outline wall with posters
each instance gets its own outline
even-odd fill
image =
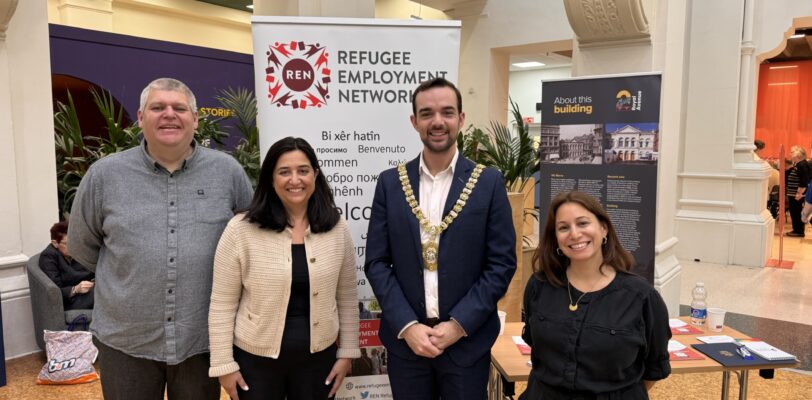
[[[372,198],[379,173],[418,156],[423,146],[410,123],[412,90],[421,82],[432,77],[444,77],[455,83],[457,79],[460,21],[416,21],[291,17],[254,17],[255,78],[259,112],[260,145],[263,156],[272,143],[281,138],[292,135],[304,138],[315,148],[322,170],[331,186],[340,211],[349,224],[356,249],[362,357],[353,363],[353,376],[346,379],[336,399],[391,398],[386,370],[387,356],[377,337],[380,309],[363,272],[366,236]]]
[[[637,262],[634,271],[653,282],[654,277],[657,188],[657,169],[660,150],[660,75],[631,75],[623,76],[578,78],[542,82],[542,107],[543,122],[540,144],[540,190],[541,222],[547,218],[546,212],[553,197],[562,191],[578,190],[589,194],[599,200],[609,214],[621,244],[634,256]]]

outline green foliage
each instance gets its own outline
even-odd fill
[[[113,96],[107,91],[99,92],[91,88],[91,93],[99,112],[107,125],[98,131],[84,135],[81,127],[72,95],[68,92],[68,104],[57,101],[54,115],[57,182],[60,213],[67,214],[70,210],[79,184],[92,164],[105,156],[140,145],[141,130],[136,121],[127,127],[123,126],[124,109],[116,106]],[[255,188],[260,169],[259,158],[258,131],[256,127],[256,99],[253,93],[246,89],[241,88],[236,90],[230,89],[221,92],[221,96],[216,97],[223,107],[232,110],[237,120],[236,126],[242,137],[239,144],[232,154],[244,168]],[[228,134],[219,128],[223,119],[206,115],[199,118],[195,140],[205,147],[212,147],[212,143],[222,146]]]
[[[464,156],[474,161],[496,169],[503,173],[507,190],[521,192],[530,177],[539,170],[539,158],[527,126],[517,104],[511,98],[510,102],[516,129],[515,135],[508,127],[498,121],[491,121],[487,135],[481,129],[470,126],[465,133],[458,136],[458,148]]]
[[[198,127],[195,133],[195,140],[204,147],[213,148],[212,141],[220,146],[224,145],[224,139],[230,135],[226,132],[221,130],[219,125],[223,118],[217,118],[210,115],[204,115],[198,117]]]
[[[225,107],[232,110],[237,121],[235,125],[242,136],[238,144],[232,153],[235,158],[244,168],[254,188],[256,188],[261,166],[260,162],[259,141],[259,133],[256,124],[257,112],[257,102],[256,98],[252,92],[245,88],[234,89],[230,88],[229,89],[221,91],[221,95],[215,98]]]

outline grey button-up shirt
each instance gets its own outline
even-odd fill
[[[149,156],[144,141],[141,146],[103,158],[92,165],[79,186],[72,209],[68,234],[70,255],[96,272],[95,302],[91,330],[102,343],[136,357],[177,364],[194,355],[208,351],[207,321],[212,280],[213,258],[221,233],[234,212],[249,205],[253,194],[249,180],[240,165],[228,154],[194,145],[194,151],[177,171],[170,173]]]

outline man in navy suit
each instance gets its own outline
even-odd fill
[[[446,79],[438,78],[422,83],[413,93],[411,122],[425,146],[420,156],[406,164],[380,173],[374,197],[368,234],[365,272],[382,309],[379,337],[390,353],[388,372],[394,399],[485,399],[491,349],[500,329],[496,308],[497,301],[504,295],[516,268],[515,233],[506,192],[501,174],[495,170],[476,165],[457,152],[456,139],[465,119],[459,90]]]

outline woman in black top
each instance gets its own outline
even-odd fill
[[[94,305],[94,282],[95,274],[72,258],[68,252],[68,221],[62,221],[53,225],[50,230],[51,242],[40,254],[39,265],[42,270],[60,289],[63,299],[63,306],[65,310],[82,309],[92,309]]]
[[[811,177],[810,165],[806,159],[806,151],[801,146],[792,146],[790,150],[792,165],[787,169],[785,177],[785,183],[788,208],[791,219],[792,231],[785,235],[792,237],[805,237],[805,223],[802,218],[802,211],[804,203],[805,192]]]
[[[667,345],[671,336],[665,304],[653,287],[642,278],[629,272],[634,261],[631,255],[620,245],[609,217],[595,198],[580,192],[565,192],[556,196],[550,205],[541,241],[534,257],[534,275],[528,282],[524,297],[525,327],[522,337],[532,348],[532,369],[524,399],[648,399],[647,392],[656,380],[664,379],[671,373]]]

